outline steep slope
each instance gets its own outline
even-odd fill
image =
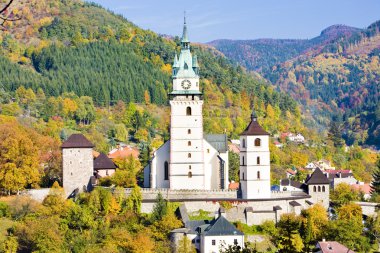
[[[151,31],[147,31],[139,28],[121,16],[112,13],[95,4],[79,1],[27,0],[21,5],[15,5],[13,11],[20,12],[23,20],[6,24],[8,30],[0,35],[1,50],[0,67],[7,70],[6,75],[0,75],[0,89],[11,94],[20,86],[30,87],[35,91],[41,87],[47,96],[57,96],[66,92],[73,92],[79,96],[88,95],[92,97],[97,105],[104,106],[116,103],[120,100],[127,102],[151,103],[163,105],[167,104],[167,94],[171,87],[171,66],[175,51],[180,49],[178,37],[171,39],[160,36]],[[247,72],[231,62],[210,46],[196,44],[191,47],[197,56],[201,67],[202,87],[205,94],[205,100],[209,100],[204,113],[211,116],[209,131],[214,128],[211,124],[216,124],[219,132],[227,130],[237,133],[244,123],[243,118],[249,118],[249,114],[253,106],[257,109],[260,116],[264,115],[268,104],[284,115],[299,117],[299,110],[296,102],[287,95],[274,91],[272,86],[262,78]],[[292,124],[293,131],[300,131],[302,127],[300,124]],[[244,111],[240,110],[244,100]]]
[[[259,70],[263,76],[271,81],[281,90],[288,93],[303,105],[303,109],[310,125],[319,124],[322,128],[326,128],[330,121],[337,117],[344,120],[345,129],[344,135],[348,144],[352,144],[356,141],[362,144],[373,144],[380,145],[379,114],[374,112],[379,109],[379,51],[380,45],[379,22],[375,22],[366,29],[360,29],[339,25],[332,26],[322,31],[319,36],[310,40],[293,41],[288,39],[288,47],[284,47],[279,50],[278,44],[283,44],[284,40],[268,40],[264,49],[260,47],[263,43],[258,40],[249,43],[257,46],[247,47],[245,43],[211,43],[234,60],[241,63],[251,70]],[[255,55],[259,57],[253,60],[250,55]],[[258,63],[262,63],[264,67],[260,69]],[[249,52],[242,51],[241,48],[246,48]],[[256,52],[266,52],[265,55]]]
[[[238,62],[245,67],[250,70],[260,71],[264,72],[270,70],[272,66],[286,61],[301,55],[303,53],[312,51],[319,52],[330,42],[345,36],[349,36],[361,30],[359,29],[342,25],[334,25],[323,30],[319,36],[309,40],[276,39],[239,40],[216,40],[208,43],[222,52],[231,59]]]

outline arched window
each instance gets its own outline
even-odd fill
[[[318,186],[318,192],[321,192],[321,188],[322,187]]]
[[[256,138],[254,142],[254,145],[257,146],[261,146],[261,139],[260,138]]]
[[[169,178],[169,168],[168,163],[169,162],[165,161],[164,166],[164,180],[168,180]]]
[[[242,147],[245,148],[246,148],[246,143],[244,138],[242,141]]]
[[[187,116],[191,116],[192,114],[192,112],[191,107],[187,107],[186,110],[186,114]]]
[[[325,186],[322,186],[322,192],[325,192]]]
[[[186,62],[184,65],[184,69],[187,70],[188,68],[188,64]]]
[[[188,141],[188,146],[191,146],[191,141]]]
[[[257,157],[257,165],[261,164],[260,163],[260,157]]]
[[[314,186],[313,189],[314,192],[316,192],[316,186]]]
[[[257,179],[260,179],[260,171],[257,171]]]
[[[189,165],[189,170],[191,170],[191,165]]]
[[[191,129],[188,129],[188,134],[191,134]]]
[[[244,176],[245,176],[244,173],[243,171],[242,176],[243,181],[245,179]]]
[[[245,158],[246,157],[242,156],[242,165],[245,165]]]
[[[190,170],[188,173],[188,178],[192,178],[192,172]]]
[[[188,158],[191,158],[191,153],[188,153]]]

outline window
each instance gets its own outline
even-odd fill
[[[261,139],[257,138],[256,138],[254,142],[254,145],[257,146],[261,146]]]
[[[188,153],[188,158],[191,158],[191,153]]]
[[[207,153],[210,153],[210,149],[207,149]]]
[[[187,116],[191,116],[192,114],[192,112],[191,107],[187,107],[186,110],[186,114]]]
[[[316,186],[314,186],[313,189],[314,192],[316,192]]]
[[[164,166],[164,180],[168,180],[169,178],[169,168],[168,163],[169,162],[165,161]]]
[[[257,165],[261,164],[260,163],[260,157],[257,157]]]
[[[325,186],[322,186],[322,192],[325,192]]]
[[[242,165],[246,164],[245,163],[245,158],[246,157],[242,156]]]
[[[260,171],[257,171],[257,179],[260,179]]]
[[[246,143],[244,138],[242,142],[242,147],[245,148],[246,148]]]
[[[192,100],[195,100],[195,96],[193,94],[192,96]]]
[[[237,245],[238,244],[238,240],[236,239],[234,239],[234,245]]]
[[[187,70],[188,68],[188,66],[186,62],[184,65],[184,69]]]
[[[287,191],[287,187],[285,187],[284,186],[283,191]]]
[[[191,134],[191,129],[188,129],[188,134]]]
[[[214,240],[212,240],[212,245],[215,246],[216,245],[216,241]]]
[[[108,175],[108,170],[106,170],[106,174],[108,177],[109,173]]]
[[[188,146],[191,146],[191,141],[188,141]]]
[[[242,176],[243,181],[245,178],[244,179],[245,176],[243,171]]]
[[[318,192],[321,192],[321,188],[322,187],[318,186]]]
[[[190,170],[188,173],[188,178],[192,178],[192,172]]]

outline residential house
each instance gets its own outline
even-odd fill
[[[139,155],[139,151],[138,148],[127,145],[123,143],[119,143],[116,148],[112,149],[108,154],[108,157],[111,159],[125,159],[132,155],[135,159],[138,159]]]
[[[336,241],[326,241],[324,240],[319,242],[316,245],[316,250],[318,250],[317,253],[356,253],[345,246]]]
[[[328,169],[324,171],[325,174],[330,181],[331,182],[330,184],[332,188],[335,188],[338,184],[342,183],[346,183],[350,185],[357,184],[358,180],[354,177],[352,171],[350,170],[334,170]]]
[[[100,153],[98,157],[95,158],[94,163],[94,173],[97,178],[108,176],[110,176],[115,173],[117,167],[116,166],[112,160],[106,155],[104,153]]]

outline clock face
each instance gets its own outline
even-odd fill
[[[182,88],[187,90],[188,89],[191,87],[191,82],[188,80],[183,80],[181,83]]]

